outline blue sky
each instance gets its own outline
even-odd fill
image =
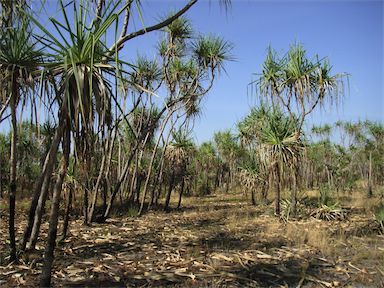
[[[317,54],[321,57],[329,57],[334,73],[345,72],[349,74],[349,86],[342,107],[314,112],[308,120],[307,128],[314,123],[319,124],[332,123],[338,120],[352,120],[367,119],[384,122],[383,27],[384,1],[348,1],[344,0],[326,1],[303,0],[297,1],[271,0],[267,1],[245,0],[232,0],[232,7],[226,11],[219,5],[217,0],[200,0],[185,14],[191,21],[196,32],[204,34],[210,33],[219,35],[234,45],[232,53],[236,60],[226,64],[226,73],[218,77],[213,88],[203,102],[202,114],[195,124],[195,138],[199,143],[211,139],[215,131],[236,127],[236,122],[242,119],[256,102],[255,95],[247,91],[248,83],[255,79],[254,73],[259,73],[269,44],[278,52],[285,53],[292,43],[299,42],[304,46],[311,57]],[[187,0],[142,0],[142,15],[143,23],[136,16],[134,25],[130,25],[130,32],[155,23],[159,18],[184,6]],[[133,62],[138,54],[145,54],[150,57],[154,57],[156,44],[161,32],[154,32],[137,38],[127,43],[122,57]],[[48,15],[56,17],[62,14],[56,10],[57,0],[46,0]],[[46,16],[40,20],[49,22]],[[36,0],[37,6],[41,4],[40,0]]]
[[[329,57],[334,73],[345,72],[349,74],[349,87],[342,105],[338,108],[316,111],[308,120],[307,126],[344,120],[370,119],[376,121],[384,122],[383,45],[383,1],[245,1],[233,0],[231,9],[226,12],[220,8],[216,1],[199,1],[187,14],[195,29],[201,33],[213,33],[223,37],[234,44],[233,55],[237,60],[226,65],[227,75],[223,73],[203,103],[203,113],[195,126],[195,134],[198,142],[209,140],[215,131],[231,128],[235,128],[235,123],[247,114],[251,106],[255,104],[255,97],[247,91],[247,86],[254,78],[253,74],[261,71],[261,65],[266,55],[266,48],[270,45],[283,54],[293,42],[301,42],[310,56],[317,54],[321,57]],[[181,6],[181,1],[143,1],[143,16],[156,17],[162,14],[165,8]],[[152,36],[142,40],[149,44]],[[148,52],[153,53],[150,46]]]

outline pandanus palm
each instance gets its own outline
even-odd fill
[[[332,69],[327,59],[319,59],[317,55],[313,60],[308,58],[306,51],[299,43],[291,46],[288,52],[281,58],[272,48],[268,49],[267,57],[263,64],[263,70],[256,82],[259,94],[271,100],[274,105],[279,105],[285,112],[289,113],[291,120],[298,119],[295,129],[295,136],[297,140],[301,137],[303,124],[306,118],[316,107],[321,106],[328,102],[331,105],[337,104],[340,100],[344,92],[344,81],[346,74],[332,74]],[[295,212],[296,204],[296,193],[295,191],[292,200],[293,211]],[[298,174],[299,167],[296,166],[294,176],[295,187]]]
[[[181,128],[180,129],[172,133],[173,141],[167,146],[165,154],[166,163],[168,167],[169,173],[169,187],[167,192],[166,197],[164,208],[166,210],[168,209],[170,201],[171,193],[176,184],[180,183],[184,186],[184,177],[186,173],[189,160],[193,147],[193,143],[189,136],[189,133]],[[180,205],[183,191],[183,187],[181,187],[179,198],[179,207]]]
[[[65,23],[61,23],[54,18],[50,18],[51,24],[56,29],[56,33],[52,33],[35,19],[32,18],[35,24],[42,32],[41,42],[49,46],[51,61],[45,66],[48,72],[58,84],[57,93],[57,102],[59,106],[59,124],[56,135],[46,160],[47,164],[37,188],[37,196],[42,207],[47,193],[47,182],[53,170],[53,160],[57,152],[57,148],[62,138],[69,140],[67,134],[72,132],[75,140],[77,156],[81,159],[89,160],[87,148],[90,147],[90,138],[95,127],[100,131],[108,127],[112,119],[111,109],[113,97],[110,81],[118,81],[116,75],[120,73],[118,68],[122,66],[117,56],[113,58],[109,57],[109,52],[102,40],[110,27],[124,10],[112,11],[103,14],[99,21],[91,21],[87,25],[89,13],[85,3],[77,7],[77,1],[73,1],[73,11],[74,25],[70,24],[66,9],[72,6],[64,6],[63,1],[59,1]],[[59,207],[59,199],[53,199],[50,223],[44,268],[41,279],[41,285],[50,286],[50,272],[53,260],[53,253],[57,230],[57,211]],[[57,179],[57,191],[54,195],[60,198],[61,184],[66,173],[60,173],[61,179]],[[36,214],[34,222],[38,226],[41,219],[41,213],[35,213],[35,207],[31,206],[31,215]],[[67,156],[60,171],[65,171],[68,165]],[[36,243],[36,237],[32,237],[32,244]],[[34,227],[37,232],[39,227]],[[64,140],[63,145],[67,145]]]
[[[245,156],[240,165],[241,172],[239,177],[250,184],[260,183],[262,188],[262,195],[265,201],[266,200],[268,189],[269,167],[265,162],[261,161],[259,152],[260,150],[260,142],[259,135],[261,130],[264,125],[265,119],[268,115],[269,111],[266,105],[263,104],[256,108],[253,108],[245,118],[236,125],[239,132],[240,143],[242,148],[246,150]],[[254,191],[252,191],[252,203],[255,203]]]
[[[297,120],[293,120],[276,108],[274,108],[269,111],[264,119],[262,128],[259,133],[260,153],[261,161],[267,164],[274,178],[275,184],[275,214],[280,216],[280,210],[281,178],[284,167],[289,169],[295,166],[300,155],[302,146],[300,139],[296,137],[297,129]]]
[[[227,180],[226,188],[228,192],[229,187],[233,182],[233,177],[235,173],[236,167],[237,162],[241,154],[241,150],[239,145],[237,141],[237,137],[232,134],[230,130],[222,132],[218,132],[214,134],[214,141],[219,155],[225,166],[229,167],[229,176]]]
[[[17,107],[23,97],[27,97],[33,89],[35,85],[35,77],[42,62],[42,51],[38,49],[30,31],[30,26],[27,20],[23,18],[20,22],[15,24],[15,27],[8,27],[1,33],[0,44],[0,103],[9,103],[11,117],[12,129],[10,163],[10,186],[9,203],[10,215],[9,228],[11,252],[11,261],[16,260],[16,248],[14,230],[15,200],[16,188],[16,179],[17,175],[16,171],[17,161]]]
[[[272,103],[278,104],[289,113],[292,118],[298,117],[299,121],[297,127],[298,133],[297,138],[302,131],[302,127],[305,119],[318,105],[323,105],[328,102],[331,105],[339,103],[344,92],[344,81],[346,74],[342,73],[336,74],[332,74],[332,68],[327,58],[319,59],[317,55],[313,60],[308,58],[306,51],[300,44],[294,44],[282,58],[269,46],[267,56],[263,64],[262,72],[256,82],[259,89],[260,94],[272,100]]]

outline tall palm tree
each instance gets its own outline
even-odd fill
[[[261,161],[260,156],[260,132],[264,125],[265,119],[268,114],[268,110],[267,105],[263,104],[256,108],[252,108],[249,114],[237,124],[237,130],[238,130],[241,148],[245,150],[244,155],[240,164],[240,171],[239,175],[242,182],[246,182],[248,186],[256,187],[256,184],[261,185],[262,196],[265,201],[267,197],[270,170],[269,167],[265,161]],[[254,191],[252,189],[252,203],[255,203]]]
[[[218,165],[218,159],[216,151],[213,142],[203,142],[199,147],[196,153],[196,157],[194,158],[196,175],[194,175],[195,181],[194,187],[195,191],[198,195],[206,195],[211,193],[211,189],[213,185],[210,184],[213,179],[213,175],[217,175],[214,172]],[[197,185],[200,184],[200,187]]]
[[[284,169],[290,169],[296,165],[298,159],[299,159],[302,146],[300,139],[296,137],[297,126],[298,124],[296,119],[296,121],[287,116],[277,108],[273,107],[267,114],[263,122],[263,126],[259,133],[260,151],[260,157],[262,161],[268,165],[271,173],[274,177],[275,187],[275,214],[280,216],[281,179]]]
[[[258,88],[259,94],[271,100],[273,103],[278,104],[289,113],[292,118],[298,117],[297,133],[296,137],[300,136],[305,119],[314,109],[327,103],[331,105],[338,104],[344,94],[344,80],[347,74],[343,73],[332,74],[332,67],[326,57],[321,59],[316,55],[313,60],[308,58],[306,51],[301,44],[293,44],[282,58],[269,46],[266,59],[263,64],[263,69],[259,77],[255,82]]]
[[[178,206],[180,206],[182,196],[184,187],[184,177],[187,171],[187,166],[189,162],[190,157],[193,150],[193,143],[189,135],[188,131],[183,130],[181,126],[180,128],[172,133],[173,140],[167,147],[165,155],[166,163],[168,168],[169,184],[167,192],[165,201],[164,210],[168,210],[172,191],[177,184],[181,183],[182,186],[179,195],[179,202]]]
[[[53,159],[57,152],[57,148],[61,138],[65,147],[68,133],[72,133],[75,140],[75,150],[80,159],[87,161],[87,148],[91,147],[91,140],[95,127],[99,131],[108,128],[112,120],[112,103],[117,96],[112,89],[112,82],[118,84],[121,71],[121,63],[118,57],[108,57],[109,51],[102,40],[110,27],[118,18],[125,8],[118,10],[117,6],[103,14],[100,21],[90,21],[86,2],[78,6],[77,0],[73,2],[73,11],[74,25],[69,24],[67,9],[71,6],[66,6],[60,1],[61,10],[63,15],[64,24],[53,18],[49,18],[57,33],[52,33],[35,19],[31,18],[34,23],[42,32],[41,42],[49,47],[51,53],[47,55],[51,60],[45,66],[57,87],[57,102],[59,106],[59,125],[57,131],[57,139],[51,147],[51,153],[47,154],[47,159]],[[53,196],[59,199],[52,199],[55,205],[51,205],[50,224],[44,266],[41,278],[41,285],[50,286],[50,274],[53,258],[53,254],[57,232],[57,219],[62,181],[59,177],[56,183],[57,191]],[[48,185],[46,184],[51,175],[53,168],[52,161],[46,160],[50,163],[42,174],[44,180],[39,182],[40,189],[36,189],[40,205],[36,207],[31,206],[32,214],[35,214],[34,225],[34,236],[30,239],[33,247],[37,237],[41,220],[41,213],[34,213],[38,207],[42,207],[45,201]],[[65,159],[60,170],[64,171],[68,164]]]
[[[59,1],[64,22],[63,24],[50,17],[51,24],[56,30],[55,36],[34,18],[30,17],[43,34],[40,41],[47,46],[49,61],[45,64],[45,68],[53,80],[53,85],[57,94],[56,101],[59,107],[59,122],[56,133],[56,137],[46,158],[47,164],[36,186],[35,193],[30,209],[30,215],[24,239],[29,239],[28,248],[34,248],[38,238],[43,208],[48,192],[49,180],[53,169],[55,157],[60,140],[68,128],[74,136],[76,156],[81,158],[85,170],[89,161],[87,157],[91,151],[91,139],[94,134],[96,122],[98,131],[108,128],[112,120],[111,104],[113,100],[111,84],[107,77],[117,75],[120,63],[117,57],[113,58],[106,58],[105,56],[108,50],[103,43],[102,39],[110,26],[122,11],[112,11],[104,16],[101,21],[96,24],[92,20],[89,27],[88,22],[88,9],[85,4],[78,7],[77,1],[72,2],[73,10],[74,24],[69,23],[69,16],[67,11],[72,6],[64,6],[63,1]]]
[[[38,69],[42,63],[42,51],[38,49],[31,33],[29,21],[24,18],[15,23],[12,23],[15,27],[7,27],[1,35],[0,42],[0,92],[1,103],[6,103],[8,98],[11,115],[12,131],[10,161],[10,183],[9,206],[9,229],[11,252],[11,261],[16,260],[16,249],[14,225],[15,210],[17,167],[17,144],[18,140],[17,129],[17,109],[22,97],[28,97],[28,94],[33,90]]]
[[[216,132],[214,135],[214,142],[218,152],[219,156],[225,165],[229,166],[229,176],[227,180],[226,188],[227,192],[231,184],[232,185],[237,166],[238,159],[241,157],[241,150],[237,142],[236,136],[232,134],[230,130],[220,132]]]
[[[254,82],[258,88],[258,94],[272,102],[273,105],[278,105],[287,112],[292,120],[298,119],[294,136],[298,141],[301,136],[305,119],[311,113],[319,106],[323,106],[328,102],[331,106],[339,103],[345,91],[344,86],[345,73],[333,74],[331,66],[326,58],[321,59],[316,55],[313,60],[308,58],[306,51],[301,44],[294,44],[282,58],[269,46],[267,56],[263,64],[263,69],[257,80]],[[296,167],[293,177],[296,186],[298,171],[299,167]],[[296,199],[292,199],[293,209],[295,212]]]

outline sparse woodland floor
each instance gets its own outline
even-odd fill
[[[272,213],[272,205],[251,206],[241,193],[229,195],[216,195],[199,198],[185,198],[182,209],[166,213],[158,211],[151,212],[139,218],[122,216],[109,219],[105,224],[94,224],[90,227],[84,226],[81,220],[72,221],[70,225],[70,235],[56,251],[53,278],[53,286],[58,287],[237,287],[384,287],[384,237],[369,230],[372,216],[364,207],[353,207],[347,221],[323,221],[307,217],[303,219],[288,222],[277,219]],[[0,267],[0,286],[37,287],[44,242],[39,242],[38,251],[30,255],[22,255],[20,265],[5,265],[7,230],[4,214],[1,220],[1,245],[2,263]],[[21,237],[25,219],[19,214],[18,236]],[[43,226],[44,233],[48,226]]]

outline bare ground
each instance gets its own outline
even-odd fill
[[[105,224],[95,224],[90,227],[84,226],[81,220],[71,221],[69,237],[57,248],[52,284],[56,287],[240,287],[384,287],[384,237],[371,229],[372,216],[357,208],[352,210],[347,221],[322,221],[307,217],[303,220],[283,221],[273,216],[271,207],[263,205],[254,207],[244,200],[241,194],[188,199],[183,208],[170,213],[158,212],[151,212],[139,218],[122,216],[110,219]],[[38,251],[28,255],[21,255],[20,264],[5,265],[7,249],[5,241],[7,237],[6,220],[4,216],[1,220],[1,250],[0,287],[37,287],[44,242],[39,242]],[[19,238],[25,225],[24,216],[19,216]]]

